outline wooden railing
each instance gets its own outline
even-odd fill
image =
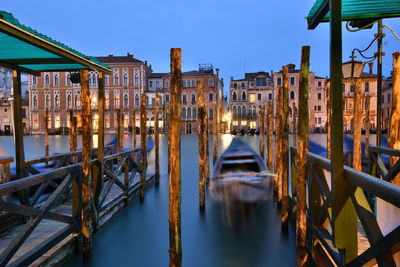
[[[388,170],[386,167],[382,158],[382,155],[400,157],[400,150],[393,149],[389,148],[373,146],[368,146],[369,169],[369,173],[374,176],[378,177],[386,181],[391,182],[400,172],[400,159]]]
[[[398,251],[400,243],[400,225],[384,236],[371,207],[366,198],[366,194],[372,195],[385,201],[395,207],[400,208],[400,187],[383,180],[378,179],[368,174],[357,171],[349,167],[344,166],[344,178],[351,187],[347,188],[361,224],[369,242],[370,247],[351,261],[346,264],[343,256],[346,252],[336,248],[334,242],[332,235],[333,223],[335,219],[332,214],[332,194],[330,176],[331,164],[330,160],[311,153],[307,153],[307,167],[308,171],[307,180],[308,201],[307,202],[307,222],[309,234],[309,250],[317,264],[325,264],[328,259],[331,264],[339,266],[360,266],[374,260],[381,266],[396,266],[392,255]],[[291,196],[295,206],[296,186],[296,149],[292,147],[290,151],[292,166],[292,184],[293,192]],[[349,225],[349,229],[355,228]],[[320,254],[324,254],[322,258]]]

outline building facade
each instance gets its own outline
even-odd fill
[[[392,77],[388,77],[387,79],[383,80],[382,90],[381,99],[381,107],[382,125],[382,129],[383,131],[387,131],[390,126],[390,119],[392,106],[393,86],[393,82]]]
[[[229,106],[232,116],[231,130],[246,130],[259,128],[259,115],[260,107],[266,104],[267,101],[273,101],[273,95],[274,93],[272,80],[270,74],[267,72],[257,72],[255,73],[245,73],[244,79],[239,79],[235,80],[231,76],[229,96],[230,96]]]

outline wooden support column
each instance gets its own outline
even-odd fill
[[[21,92],[21,73],[17,70],[12,70],[13,80],[13,99],[12,103],[13,107],[13,129],[15,148],[15,157],[16,175],[17,179],[25,177],[29,175],[25,161],[24,145],[23,138],[22,115]],[[27,190],[23,190],[18,196],[22,204],[29,205],[29,193]]]
[[[48,122],[48,108],[45,108],[45,111],[43,119],[44,119],[44,123],[45,131],[44,129],[45,136],[44,134],[45,144],[45,156],[48,157],[49,155],[49,149],[48,132],[48,125],[49,127]]]
[[[205,168],[205,176],[206,184],[208,187],[210,178],[209,159],[209,108],[206,104],[205,120],[206,124],[205,129]]]
[[[281,178],[282,184],[282,200],[281,219],[282,227],[287,230],[288,219],[289,203],[289,185],[288,181],[289,159],[289,87],[288,66],[283,66],[282,73],[283,73],[283,77],[282,104],[282,152],[281,156],[282,158],[282,174]]]
[[[136,148],[136,113],[135,109],[133,109],[132,114],[132,147],[135,148]]]
[[[366,109],[364,122],[365,132],[365,152],[368,158],[369,152],[369,145],[370,127],[371,126],[370,119],[370,98],[372,98],[368,95],[366,95],[365,98],[365,111]]]
[[[82,247],[83,253],[87,256],[91,254],[92,246],[92,213],[93,201],[92,188],[91,165],[92,132],[91,131],[92,125],[91,104],[88,75],[88,70],[81,70],[80,73],[82,105]]]
[[[203,81],[197,81],[198,99],[198,119],[199,125],[198,132],[199,162],[199,208],[202,213],[205,209],[205,180],[206,172],[205,163],[206,153],[205,155],[206,147],[205,149],[206,143],[206,106],[204,102]]]
[[[326,93],[326,97],[327,105],[326,103],[327,117],[326,125],[327,131],[327,158],[330,159],[331,159],[331,94],[330,81],[328,80],[326,80],[325,85]]]
[[[147,167],[147,144],[146,121],[147,123],[146,114],[146,96],[144,92],[142,92],[141,96],[140,115],[141,137],[141,173],[140,180],[141,184],[140,195],[141,200],[144,200],[145,190],[146,177]]]
[[[393,88],[392,105],[392,109],[390,119],[390,128],[389,147],[395,149],[400,149],[400,52],[393,53]],[[393,183],[400,186],[400,173],[393,179]],[[393,166],[399,158],[395,157],[391,157],[390,162],[390,166],[393,167]]]
[[[306,213],[306,187],[307,175],[306,154],[308,151],[308,122],[309,118],[308,113],[308,96],[309,74],[309,68],[310,46],[303,46],[302,49],[300,78],[299,97],[299,124],[298,133],[299,137],[298,142],[297,169],[298,178],[297,193],[297,218],[296,222],[297,230],[297,266],[306,266],[308,255],[306,247],[307,220]]]
[[[104,160],[104,104],[105,106],[104,100],[105,96],[104,87],[104,73],[99,71],[98,78],[98,137],[97,150],[98,148],[97,158],[98,164],[93,165],[93,189],[94,201],[96,209],[95,214],[96,219],[95,224],[96,228],[98,228],[98,210],[100,209],[99,204],[99,198],[102,188],[103,184]]]
[[[70,110],[69,113],[70,126],[69,133],[69,146],[70,152],[73,152],[77,150],[77,119],[74,115],[73,110]],[[72,159],[72,162],[76,163],[77,162],[77,158],[75,155]]]
[[[218,158],[218,112],[218,105],[216,104],[214,105],[213,130],[213,164],[214,166]]]
[[[121,152],[122,146],[122,133],[121,116],[121,111],[119,108],[116,110],[117,122],[117,153]]]
[[[336,247],[343,250],[344,259],[344,263],[348,263],[352,259],[357,256],[357,216],[355,210],[348,193],[350,187],[344,178],[343,137],[343,116],[342,95],[341,93],[342,81],[342,0],[330,0],[330,50],[330,66],[331,88],[331,102],[332,106],[331,117],[331,156],[332,160],[331,165],[331,179],[332,201],[333,240]]]
[[[263,159],[265,158],[265,151],[264,153],[265,147],[265,142],[264,144],[265,138],[265,105],[263,106],[261,106],[259,114],[260,116],[260,122],[259,120],[260,126],[260,154]]]
[[[181,148],[180,141],[181,129],[181,125],[180,121],[181,117],[181,99],[182,83],[181,60],[181,49],[177,48],[171,48],[171,98],[170,123],[169,140],[170,144],[169,163],[169,230],[169,240],[170,244],[169,253],[170,259],[169,266],[173,267],[178,266],[182,266],[182,255],[181,232]]]
[[[281,203],[282,194],[281,185],[281,167],[282,169],[281,163],[282,165],[281,156],[281,147],[282,143],[281,141],[282,137],[281,132],[282,125],[281,124],[281,109],[282,103],[281,105],[282,93],[282,86],[277,86],[276,92],[275,115],[275,137],[274,172],[274,191],[277,193],[278,207]]]
[[[292,104],[292,129],[293,141],[293,145],[296,145],[297,143],[297,123],[298,109],[296,113],[295,111],[297,109],[294,101]]]
[[[268,108],[267,123],[268,131],[267,146],[268,156],[267,158],[269,170],[272,171],[273,169],[273,154],[274,136],[274,132],[273,117],[274,119],[273,110],[273,106],[272,102],[268,101],[267,104]]]
[[[357,170],[361,172],[361,141],[362,137],[361,134],[362,120],[361,115],[362,117],[361,110],[361,83],[360,79],[356,78],[355,81],[354,103],[353,122],[353,163],[352,167]]]
[[[155,168],[156,184],[159,184],[160,174],[160,164],[159,145],[159,111],[160,101],[160,97],[159,93],[156,93],[155,114],[155,124],[154,128],[155,150]]]

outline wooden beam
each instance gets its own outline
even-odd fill
[[[308,23],[308,30],[315,29],[321,21],[326,15],[329,11],[329,0],[323,0],[318,9],[315,13],[314,15]]]
[[[35,76],[40,76],[41,74],[40,72],[31,70],[31,69],[26,68],[18,66],[19,65],[9,64],[0,60],[0,66],[6,68],[20,71],[20,72],[29,74]]]
[[[105,67],[93,62],[88,59],[78,55],[39,37],[22,29],[17,27],[10,23],[9,23],[2,19],[0,19],[0,31],[8,35],[39,48],[45,50],[61,57],[73,60],[76,63],[85,66],[89,69],[97,70],[98,71],[102,71],[108,74],[111,74],[111,69]]]
[[[4,59],[3,57],[2,61],[13,65],[34,65],[53,64],[74,64],[75,62],[74,60],[65,58],[55,57],[53,58],[22,58]]]
[[[169,156],[169,246],[169,255],[170,257],[169,266],[174,267],[182,266],[182,255],[181,232],[181,147],[180,143],[181,127],[180,118],[181,120],[181,99],[182,83],[181,60],[181,49],[177,48],[172,48],[171,51],[171,100],[169,142],[170,151]]]
[[[92,211],[93,201],[92,188],[91,165],[92,130],[91,103],[88,74],[88,70],[80,70],[82,107],[82,227],[82,250],[85,256],[91,255],[92,247]]]

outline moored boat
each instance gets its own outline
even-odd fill
[[[272,178],[262,158],[245,143],[240,138],[234,138],[231,144],[221,156],[216,163],[210,185],[211,194],[216,200],[221,201],[249,203],[253,203],[267,200],[271,196]]]

